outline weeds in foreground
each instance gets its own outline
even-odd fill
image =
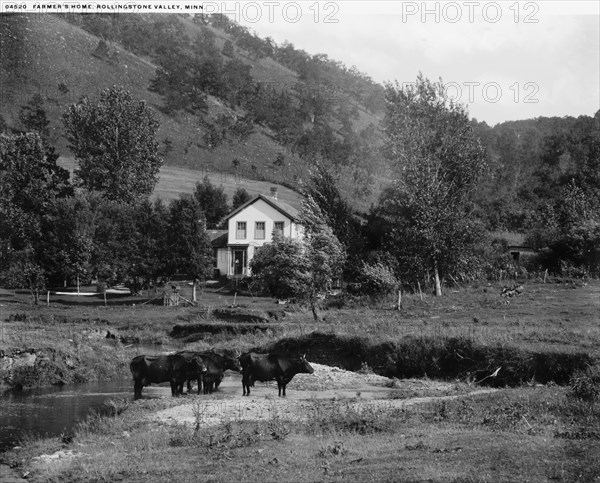
[[[311,411],[311,415],[305,427],[305,432],[310,435],[320,435],[353,433],[363,435],[389,432],[393,432],[399,429],[405,420],[407,413],[403,410],[388,406],[358,406],[347,402],[335,401],[331,403],[316,402]]]
[[[589,366],[586,370],[577,372],[571,377],[568,394],[570,397],[585,401],[591,402],[600,401],[600,365],[595,365],[593,366]]]

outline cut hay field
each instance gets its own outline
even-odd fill
[[[219,173],[212,170],[199,170],[170,166],[163,166],[160,170],[158,182],[151,198],[160,198],[167,203],[185,193],[190,194],[194,192],[196,184],[206,176],[214,186],[222,187],[230,203],[236,190],[240,187],[244,188],[251,196],[262,194],[270,196],[270,188],[274,186],[278,188],[278,199],[285,202],[298,209],[300,208],[302,197],[299,193],[285,186],[280,185],[277,181],[259,181],[234,175],[226,172]],[[58,164],[72,173],[77,165],[75,159],[71,157],[60,157]]]

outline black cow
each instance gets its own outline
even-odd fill
[[[224,372],[227,370],[231,370],[237,372],[241,372],[242,368],[238,358],[222,354],[217,353],[213,351],[209,351],[200,353],[206,363],[207,371],[203,377],[204,387],[204,394],[211,393],[218,388],[224,376]]]
[[[242,366],[242,374],[243,396],[250,395],[250,386],[253,386],[255,381],[259,381],[263,382],[272,380],[276,380],[278,385],[278,392],[279,396],[286,396],[286,386],[297,373],[305,373],[312,374],[314,370],[307,361],[304,356],[296,356],[273,354],[260,354],[249,352],[238,357]]]
[[[152,383],[170,382],[171,388],[172,396],[176,397],[180,393],[179,388],[188,378],[199,377],[202,373],[206,372],[206,367],[201,358],[195,357],[188,360],[184,357],[177,354],[163,356],[150,356],[142,355],[134,357],[130,363],[130,368],[134,381],[134,399],[141,398],[143,386],[148,386]]]
[[[220,384],[224,376],[225,370],[232,370],[237,372],[241,371],[241,366],[237,358],[233,358],[226,355],[222,355],[213,351],[196,352],[190,351],[177,352],[188,360],[194,357],[201,357],[208,370],[197,379],[199,395],[204,388],[204,394],[212,393]],[[187,381],[188,393],[191,392],[191,378]]]

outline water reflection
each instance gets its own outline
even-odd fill
[[[4,451],[18,444],[21,439],[28,435],[45,435],[52,436],[71,431],[77,422],[85,419],[91,410],[100,408],[106,400],[118,398],[133,399],[132,381],[128,379],[119,381],[90,383],[67,386],[28,390],[17,392],[8,392],[0,395],[0,451]]]

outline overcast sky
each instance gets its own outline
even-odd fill
[[[448,93],[468,106],[470,115],[491,125],[499,122],[540,116],[593,115],[600,107],[600,1],[487,2],[475,1],[455,2],[347,1],[321,2],[309,1],[293,2],[275,1],[240,2],[229,7],[238,21],[262,37],[271,36],[279,45],[286,40],[310,54],[325,53],[332,59],[339,60],[349,67],[353,65],[379,83],[388,81],[413,82],[420,71],[433,81],[441,77],[448,86]]]

